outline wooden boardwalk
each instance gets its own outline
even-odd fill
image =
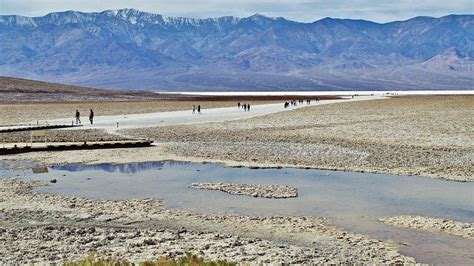
[[[18,132],[23,131],[32,131],[41,130],[58,129],[65,128],[82,127],[82,125],[62,124],[48,124],[44,125],[22,125],[14,126],[0,127],[0,133]]]
[[[127,141],[109,141],[87,142],[64,142],[42,143],[33,143],[33,145],[29,144],[21,143],[13,143],[3,144],[0,148],[0,155],[17,154],[31,152],[54,151],[81,150],[106,149],[121,148],[125,148],[144,147],[151,146],[153,142],[152,140],[131,140]]]

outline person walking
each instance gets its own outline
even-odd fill
[[[244,111],[246,112],[247,110],[247,105],[245,103],[243,106]]]
[[[93,110],[91,108],[90,111],[89,118],[90,122],[91,126],[93,124],[94,114]]]
[[[197,110],[198,114],[202,113],[201,112],[201,107],[202,106],[198,105]]]
[[[75,115],[76,120],[76,124],[81,124],[80,115],[80,113],[77,109]]]
[[[238,104],[237,103],[239,110],[241,105],[239,101]]]
[[[192,114],[195,114],[196,109],[195,105],[193,105],[192,110]]]
[[[250,104],[247,104],[247,111],[250,111]]]

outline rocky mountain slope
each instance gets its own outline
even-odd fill
[[[131,9],[123,9],[91,13],[71,11],[52,13],[42,17],[0,16],[0,75],[5,75],[90,86],[162,90],[284,90],[373,89],[472,89],[474,82],[472,67],[474,60],[474,15],[452,15],[439,18],[417,17],[409,20],[380,24],[368,21],[325,18],[311,23],[300,23],[281,18],[272,18],[257,14],[246,18],[228,17],[201,19],[167,17]]]
[[[16,78],[6,77],[0,76],[0,105],[7,103],[34,103],[45,102],[49,103],[60,102],[67,102],[71,103],[78,102],[101,101],[124,101],[166,99],[174,95],[162,95],[152,92],[131,90],[103,89],[90,88],[77,86],[68,85]],[[14,115],[19,116],[19,114],[11,110],[11,106],[6,106]],[[3,116],[2,120],[7,119]]]

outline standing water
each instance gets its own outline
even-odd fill
[[[453,264],[474,264],[474,241],[456,236],[394,227],[377,222],[377,218],[393,215],[416,215],[449,218],[456,220],[470,222],[474,222],[474,183],[452,182],[427,178],[360,173],[296,169],[292,168],[270,169],[229,168],[219,164],[207,164],[170,161],[140,163],[54,166],[49,168],[47,173],[34,174],[30,171],[1,171],[0,178],[4,178],[19,175],[27,179],[45,180],[58,179],[57,183],[39,188],[38,192],[49,192],[98,199],[156,198],[163,199],[166,207],[206,213],[229,213],[249,215],[300,215],[328,217],[339,226],[351,232],[362,233],[384,241],[391,240],[398,244],[402,254],[415,257],[420,263]],[[298,197],[289,199],[269,199],[230,195],[223,192],[194,189],[188,187],[195,182],[212,182],[258,184],[276,184],[292,186],[298,189]]]

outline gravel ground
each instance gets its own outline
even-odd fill
[[[234,195],[245,195],[254,197],[269,198],[293,198],[298,196],[297,189],[293,187],[278,185],[265,185],[243,184],[216,183],[194,183],[189,187],[197,189],[218,190]]]
[[[38,181],[21,181],[17,179],[0,179],[0,264],[40,262],[58,262],[65,258],[76,259],[86,256],[88,251],[96,251],[101,255],[127,259],[134,262],[161,257],[177,257],[190,252],[208,259],[224,259],[237,262],[324,263],[338,264],[343,263],[367,263],[371,264],[390,263],[415,263],[413,258],[402,256],[393,245],[356,234],[349,233],[337,228],[325,219],[310,217],[256,217],[225,215],[206,215],[163,209],[158,200],[149,199],[131,200],[94,200],[44,193],[36,193],[32,190],[42,184]]]
[[[440,232],[472,239],[474,239],[474,223],[459,222],[448,219],[406,215],[407,216],[395,216],[380,218],[379,221],[387,224],[396,226],[401,227],[417,229],[429,231],[434,232]]]
[[[376,100],[311,107],[242,120],[217,123],[159,127],[143,129],[126,130],[126,134],[153,138],[166,144],[167,152],[178,157],[192,158],[197,161],[201,160],[228,162],[233,165],[283,166],[306,167],[314,168],[424,176],[459,181],[473,181],[474,163],[474,119],[474,96],[421,96],[392,98],[387,100]]]

